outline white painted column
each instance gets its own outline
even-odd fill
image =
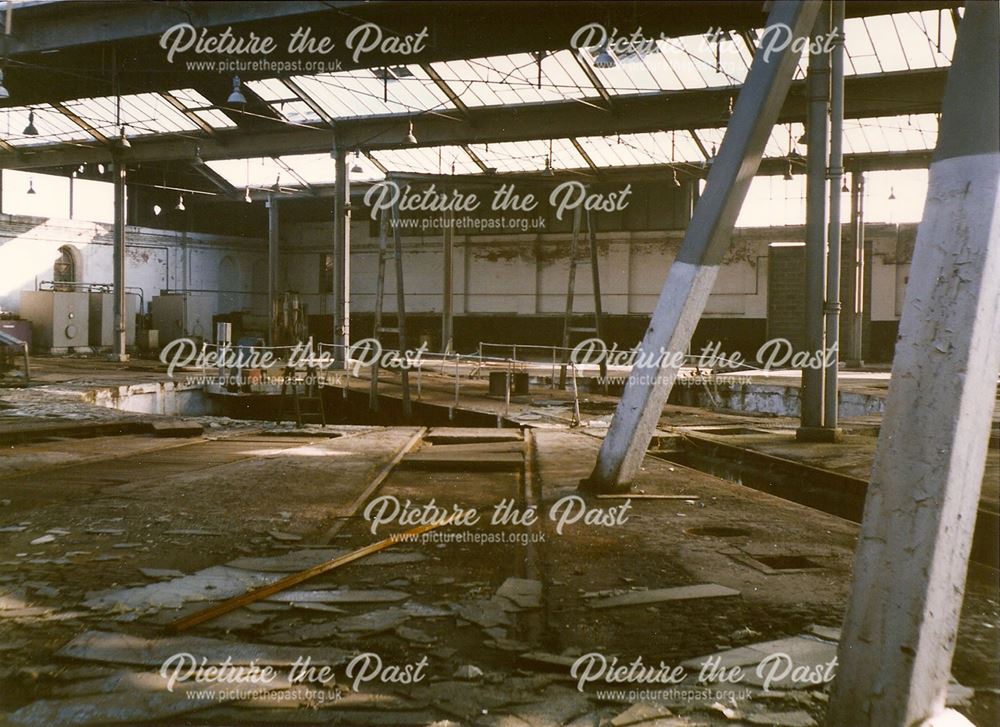
[[[808,35],[821,7],[821,2],[781,0],[774,2],[766,25],[787,27],[794,40],[781,51],[766,56],[759,48],[736,103],[717,158],[708,176],[705,193],[699,198],[676,259],[670,268],[648,328],[639,348],[639,358],[632,370],[608,432],[602,444],[593,473],[583,487],[603,491],[626,488],[638,472],[679,369],[673,360],[678,352],[685,352],[712,290],[723,256],[728,249],[734,225],[788,90],[800,54],[789,49],[800,45],[798,39]]]
[[[854,567],[854,579],[840,647],[839,663],[827,720],[829,727],[909,727],[913,725],[958,724],[964,720],[944,707],[981,487],[1000,360],[1000,120],[998,113],[1000,12],[996,3],[967,3],[945,94],[938,146],[931,168],[925,211],[918,233],[893,364],[889,396],[878,443]]]

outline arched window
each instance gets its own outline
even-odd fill
[[[60,283],[78,283],[78,276],[77,252],[72,246],[63,246],[59,248],[59,255],[55,261],[53,267],[53,281],[58,285]],[[66,289],[72,289],[72,286],[65,286]]]

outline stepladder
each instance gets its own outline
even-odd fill
[[[406,330],[405,293],[403,273],[402,246],[398,205],[394,205],[389,215],[384,209],[380,214],[380,224],[373,333],[380,349],[384,351],[389,338],[395,337],[401,361],[404,357],[407,343]],[[387,264],[391,259],[393,263],[396,292],[396,303],[397,309],[395,326],[386,326],[384,320]],[[374,358],[370,373],[369,410],[374,413],[379,411],[379,387],[381,354]],[[401,401],[403,419],[409,419],[412,413],[408,368],[403,365],[400,369]],[[393,240],[391,248],[389,242],[390,226]]]

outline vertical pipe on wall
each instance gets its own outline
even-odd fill
[[[826,277],[826,226],[828,114],[830,73],[828,53],[809,53],[807,86],[808,92],[807,138],[806,237],[806,287],[805,342],[807,351],[811,354],[824,349],[824,312]],[[802,369],[801,425],[798,434],[799,438],[806,438],[823,424],[824,369],[813,365]],[[812,36],[825,38],[828,32],[830,16],[828,7],[825,3],[817,17]]]
[[[832,0],[833,8],[831,62],[830,107],[831,131],[829,177],[829,192],[830,196],[826,293],[826,351],[834,353],[827,357],[824,387],[824,428],[836,429],[838,421],[838,364],[840,357],[839,345],[841,256],[841,187],[844,170],[842,147],[844,88],[844,38],[843,33],[845,9],[844,0]]]

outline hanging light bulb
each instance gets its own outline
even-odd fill
[[[672,169],[672,185],[676,188],[680,188],[681,186],[676,169]]]
[[[0,100],[8,99],[10,95],[4,83],[4,73],[2,69],[0,69]]]
[[[103,163],[98,163],[97,168],[98,174],[100,175],[104,175],[105,171],[105,167]]]
[[[792,181],[793,179],[792,168],[792,164],[790,160],[787,163],[786,170],[782,178],[786,181]]]
[[[29,178],[29,185],[26,193],[30,195],[34,195],[37,193],[36,192],[33,187],[33,179]]]
[[[888,198],[889,201],[893,201],[897,199],[894,193],[894,187],[890,187],[890,194]]]
[[[405,138],[406,143],[413,145],[415,145],[418,143],[416,138],[413,132],[413,123],[411,119],[409,122],[408,134]]]
[[[174,209],[177,211],[182,211],[182,212],[186,210],[184,203],[183,197],[182,193],[179,197],[178,202]]]
[[[249,185],[245,189],[244,202],[249,204],[253,201],[251,197]]]
[[[847,180],[846,175],[842,177],[843,181],[841,189],[842,194],[843,193],[848,193],[850,190],[847,184]]]
[[[364,170],[359,162],[360,156],[360,152],[356,150],[354,154],[355,158],[355,162],[351,168],[351,173],[356,174],[360,174],[364,172]]]
[[[120,134],[116,142],[117,148],[122,149],[131,149],[131,144],[126,136],[125,125],[120,126]]]
[[[34,124],[34,114],[33,110],[29,112],[29,119],[28,124],[23,131],[23,134],[27,136],[37,136],[40,134]]]
[[[232,104],[246,105],[247,100],[241,90],[241,83],[239,75],[233,77],[232,84],[232,91],[227,99],[227,103]]]
[[[195,150],[193,161],[194,165],[204,165],[205,163],[201,155],[200,145],[196,145]]]
[[[154,216],[158,216],[160,215],[162,211],[162,207],[158,204],[154,204],[152,208],[152,210],[154,214]]]
[[[601,47],[597,55],[594,60],[594,67],[600,69],[607,69],[614,68],[617,64],[617,62],[613,56],[609,53],[607,41]]]

